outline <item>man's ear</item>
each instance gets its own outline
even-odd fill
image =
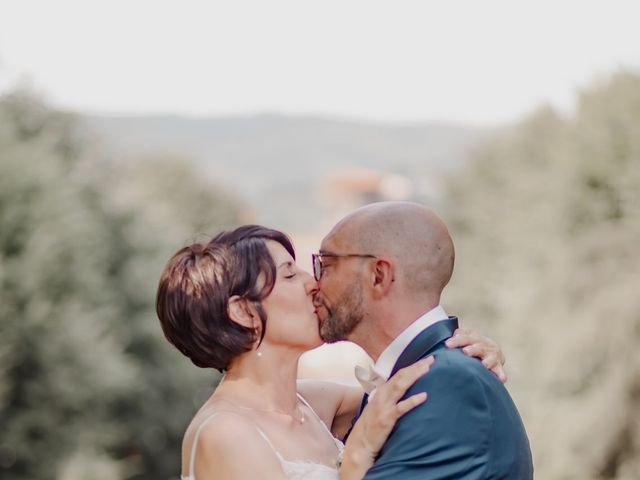
[[[387,295],[395,279],[395,269],[393,264],[388,259],[380,258],[374,262],[372,276],[373,280],[372,289],[374,299],[379,299]]]
[[[237,295],[233,295],[228,301],[227,310],[229,316],[234,322],[247,328],[256,328],[259,323],[258,319],[256,317],[257,313],[252,311],[251,307],[245,299]]]

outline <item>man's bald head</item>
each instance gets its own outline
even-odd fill
[[[445,224],[433,211],[419,204],[408,202],[381,202],[364,206],[352,212],[340,221],[325,238],[323,245],[328,242],[349,248],[350,253],[363,253],[389,257],[395,262],[397,279],[403,291],[418,295],[435,294],[439,296],[451,277],[454,261],[454,246]]]

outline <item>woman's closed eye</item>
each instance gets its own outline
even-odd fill
[[[284,272],[284,278],[287,279],[291,279],[295,277],[297,273],[296,268],[294,264],[290,262],[289,262],[285,265]]]
[[[292,279],[297,275],[295,263],[291,262],[290,260],[279,265],[278,270],[281,272],[282,278],[287,279]]]

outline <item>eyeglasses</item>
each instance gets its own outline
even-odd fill
[[[369,254],[343,254],[321,253],[312,254],[312,260],[314,277],[318,282],[322,276],[323,272],[323,258],[347,258],[351,257],[368,258],[377,258],[376,256]]]

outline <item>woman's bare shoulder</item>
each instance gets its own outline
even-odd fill
[[[279,478],[281,467],[275,452],[263,436],[255,423],[246,416],[234,411],[214,409],[210,411],[199,413],[190,424],[183,439],[182,453],[183,475],[187,475],[193,450],[195,447],[195,467],[196,479],[208,480],[208,472],[216,472],[216,478],[224,478],[228,476],[232,478],[248,478],[257,471],[270,471],[270,478]],[[251,451],[251,455],[246,455],[246,451]]]

